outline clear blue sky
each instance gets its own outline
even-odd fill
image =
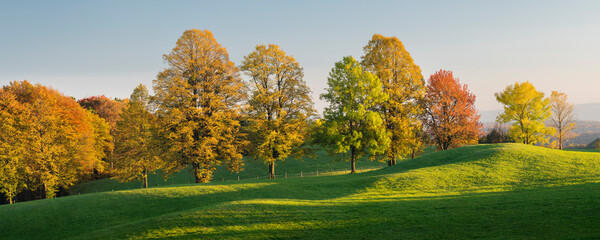
[[[477,106],[481,111],[501,108],[492,94],[517,81],[529,81],[548,94],[553,90],[565,91],[573,103],[600,102],[600,1],[519,1],[51,1],[0,1],[0,86],[15,80],[25,80],[52,86],[65,94],[79,98],[96,95],[126,98],[137,84],[142,83],[150,87],[157,73],[165,67],[161,57],[173,48],[178,37],[187,29],[197,28],[211,30],[219,42],[228,49],[231,59],[237,64],[258,44],[275,43],[298,60],[305,71],[305,79],[313,92],[313,98],[320,112],[325,105],[318,97],[325,87],[328,73],[335,62],[348,55],[358,58],[363,55],[362,48],[375,33],[398,37],[421,68],[426,79],[436,70],[443,69],[450,70],[477,95]]]

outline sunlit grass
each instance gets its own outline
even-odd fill
[[[5,239],[55,239],[60,238],[87,239],[260,239],[286,238],[307,239],[391,239],[413,238],[428,239],[451,238],[554,239],[577,238],[600,238],[600,210],[600,153],[567,152],[517,144],[471,146],[429,154],[418,159],[402,161],[398,165],[358,174],[268,180],[267,179],[155,188],[89,194],[0,206],[0,231]]]

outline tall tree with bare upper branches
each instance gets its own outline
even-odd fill
[[[556,133],[555,136],[557,140],[557,146],[561,151],[563,148],[564,142],[570,138],[574,137],[572,132],[576,127],[574,109],[574,105],[568,102],[567,101],[567,95],[556,91],[552,91],[550,98],[550,103],[552,115],[550,118],[550,126],[556,129]]]

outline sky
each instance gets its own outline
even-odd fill
[[[169,52],[186,29],[207,29],[212,31],[217,41],[227,49],[231,59],[236,65],[259,44],[276,44],[297,60],[304,69],[304,79],[312,90],[316,108],[321,112],[327,103],[318,99],[327,84],[328,73],[336,62],[349,55],[359,59],[363,54],[363,49],[374,33],[399,37],[416,64],[420,66],[425,79],[440,69],[450,70],[477,96],[476,105],[481,112],[502,108],[493,95],[514,82],[529,81],[548,95],[554,90],[566,93],[573,104],[600,103],[600,1],[304,1],[182,1],[0,1],[0,85],[6,85],[15,80],[25,80],[53,87],[66,95],[81,98],[98,95],[127,98],[140,82],[150,88],[157,73],[167,67],[161,56]]]

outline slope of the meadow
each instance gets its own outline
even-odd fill
[[[320,175],[341,174],[348,171],[350,164],[345,161],[340,161],[334,157],[328,155],[324,150],[319,150],[314,155],[305,157],[298,159],[290,158],[283,162],[277,162],[275,170],[277,178],[295,177],[306,176],[316,176],[318,171]],[[244,170],[237,173],[228,171],[225,167],[218,167],[213,176],[212,182],[234,181],[241,180],[252,180],[268,178],[268,165],[258,160],[244,157]],[[137,189],[142,187],[141,181],[121,182],[111,178],[82,183],[74,186],[70,189],[71,195],[111,191]],[[189,184],[195,181],[191,168],[186,168],[165,177],[159,173],[153,174],[149,174],[149,187],[169,186],[183,184]],[[385,162],[369,161],[364,158],[358,161],[357,166],[359,172],[364,171],[381,168],[387,166]],[[428,147],[427,152],[433,151],[433,149]]]
[[[0,239],[6,239],[262,239],[286,238],[303,239],[423,239],[454,238],[541,239],[600,238],[600,175],[600,153],[568,152],[518,144],[470,146],[426,155],[416,159],[404,161],[395,166],[358,174],[265,180],[249,180],[207,184],[129,190],[87,194],[0,206]]]

